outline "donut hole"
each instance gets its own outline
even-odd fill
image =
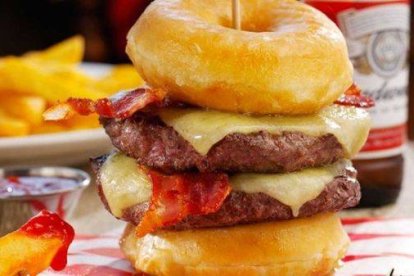
[[[302,17],[297,17],[297,11],[290,8],[280,1],[245,1],[241,0],[241,28],[243,31],[256,33],[269,32],[280,33],[293,32],[297,32],[301,30],[306,30],[306,22],[304,22]],[[232,19],[232,12],[231,1],[226,0],[226,2],[221,5],[214,5],[213,1],[201,1],[187,0],[182,2],[187,11],[197,18],[202,22],[214,25],[218,25],[227,28],[233,28]]]
[[[274,26],[269,21],[263,20],[251,20],[251,18],[247,18],[245,17],[243,18],[242,19],[241,26],[241,30],[249,32],[261,33],[262,32],[270,32],[275,31]],[[224,17],[219,21],[218,25],[220,25],[227,28],[233,28],[232,22],[232,18]]]

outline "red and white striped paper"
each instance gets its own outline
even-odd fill
[[[348,251],[347,256],[343,259],[344,265],[337,271],[336,275],[341,276],[356,275],[360,276],[371,275],[389,275],[392,269],[394,269],[393,275],[414,275],[414,218],[397,218],[385,219],[369,218],[359,219],[347,218],[342,220],[343,224],[351,239],[352,243]],[[118,230],[104,235],[94,236],[78,235],[70,248],[68,260],[68,265],[64,271],[56,272],[49,270],[41,274],[42,276],[71,275],[91,275],[131,276],[133,271],[128,262],[124,258],[118,247],[118,240],[122,232],[122,228]]]

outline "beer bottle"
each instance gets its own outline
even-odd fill
[[[409,0],[378,0],[368,1],[364,0],[352,1],[306,0],[307,3],[322,11],[339,26],[346,39],[350,58],[354,67],[354,81],[361,88],[363,93],[375,99],[376,106],[370,110],[372,121],[372,127],[366,144],[353,162],[358,172],[358,177],[362,190],[362,198],[360,206],[370,207],[383,205],[395,202],[398,197],[401,188],[404,160],[402,155],[406,132],[407,110],[408,65],[409,25]]]

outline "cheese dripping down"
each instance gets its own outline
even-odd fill
[[[123,210],[127,208],[150,200],[152,193],[152,186],[151,181],[145,172],[142,171],[138,166],[135,160],[121,153],[114,153],[107,157],[99,172],[99,177],[102,189],[110,209],[113,215],[121,219]]]
[[[242,191],[246,193],[263,193],[276,199],[291,208],[293,216],[298,216],[300,209],[305,203],[318,197],[324,189],[326,185],[333,181],[336,176],[340,175],[344,175],[346,170],[354,170],[351,161],[344,159],[328,166],[315,168],[310,168],[295,172],[279,174],[253,174],[247,173],[233,175],[230,180],[233,190],[238,191]]]
[[[331,165],[323,167],[305,169],[297,172],[278,174],[254,174],[246,173],[236,174],[230,177],[230,185],[234,191],[240,191],[248,193],[263,193],[273,198],[290,207],[294,216],[298,215],[301,206],[307,202],[317,197],[330,182],[338,175],[342,175],[347,168],[353,170],[351,161],[343,159]],[[121,153],[114,153],[108,157],[106,161],[101,168],[99,174],[103,192],[113,215],[120,218],[124,210],[135,205],[150,201],[152,193],[152,186],[151,181],[145,172],[137,166],[135,160]]]
[[[280,134],[284,132],[300,132],[310,136],[318,137],[328,134],[334,135],[342,146],[344,150],[346,158],[350,158],[356,154],[362,147],[368,135],[371,122],[369,114],[366,110],[349,106],[332,105],[315,114],[299,116],[280,116],[278,115],[258,116],[192,108],[163,108],[158,111],[158,115],[165,124],[173,128],[201,154],[206,155],[212,146],[221,140],[227,135],[234,133],[240,133],[247,134],[262,131],[266,131],[273,134]]]

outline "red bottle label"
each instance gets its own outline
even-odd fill
[[[357,158],[364,159],[381,158],[400,154],[405,140],[407,113],[408,60],[409,38],[409,1],[319,1],[307,0],[305,2],[324,12],[328,17],[336,23],[343,33],[346,39],[350,59],[354,66],[354,81],[362,90],[364,94],[372,97],[375,101],[375,107],[370,109],[373,124],[367,141]]]

